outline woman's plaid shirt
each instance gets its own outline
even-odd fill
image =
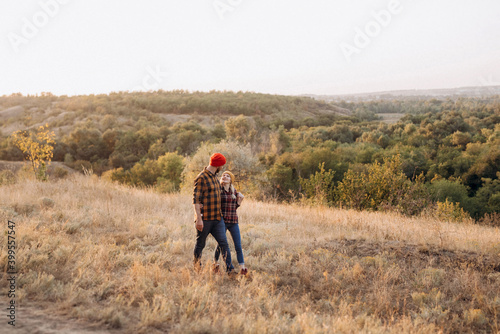
[[[237,202],[237,198],[233,200],[231,190],[226,191],[221,184],[221,201],[222,213],[225,223],[238,223],[238,218],[236,210],[239,206]],[[235,190],[235,196],[237,193]]]
[[[201,210],[203,220],[221,220],[221,189],[220,184],[216,176],[209,171],[205,167],[203,171],[197,176],[194,182],[193,200],[193,204],[202,204],[203,206]]]

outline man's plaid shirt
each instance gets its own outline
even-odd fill
[[[227,192],[221,184],[221,200],[222,213],[225,223],[238,223],[238,218],[236,210],[239,206],[238,201],[237,203],[237,198],[233,199],[232,196],[231,189]],[[237,195],[236,189],[234,195]]]
[[[201,210],[203,220],[221,220],[221,189],[220,184],[216,176],[209,171],[205,167],[203,171],[197,176],[194,182],[193,200],[193,204],[202,204],[203,206]]]

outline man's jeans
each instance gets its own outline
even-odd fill
[[[205,246],[208,235],[211,234],[216,240],[221,250],[222,255],[226,262],[226,270],[229,271],[233,270],[234,268],[231,262],[231,257],[225,231],[226,230],[223,218],[219,221],[215,220],[204,220],[203,222],[204,226],[202,231],[197,230],[196,244],[195,246],[194,253],[195,261],[199,261],[201,258],[202,252]]]
[[[239,224],[235,223],[226,223],[225,226],[226,226],[226,230],[229,230],[233,240],[237,256],[238,263],[241,265],[244,264],[244,260],[242,248],[241,243],[241,239],[239,227]],[[219,246],[218,248],[217,246],[215,253],[215,261],[217,262],[219,258],[220,252]]]

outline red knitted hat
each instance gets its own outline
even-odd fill
[[[222,166],[226,164],[226,158],[220,153],[215,153],[211,156],[210,161],[210,165],[214,167],[218,167]]]

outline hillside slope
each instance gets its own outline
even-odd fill
[[[97,178],[75,174],[66,179],[45,183],[26,181],[2,187],[0,193],[0,219],[15,221],[18,272],[16,301],[22,305],[35,305],[66,321],[79,321],[85,328],[112,329],[114,333],[160,332],[247,333],[328,333],[334,330],[345,333],[360,332],[407,333],[498,332],[500,324],[500,230],[474,225],[458,225],[427,218],[407,218],[398,215],[262,203],[246,199],[239,211],[243,245],[250,276],[233,278],[210,272],[210,261],[215,245],[211,237],[204,251],[205,268],[197,274],[191,266],[195,235],[192,206],[188,195],[161,195],[148,190],[134,189],[104,182]],[[7,263],[6,235],[1,233],[0,262],[5,273]],[[6,291],[7,280],[0,280],[0,290]]]
[[[198,123],[211,126],[227,119],[240,115],[255,116],[264,121],[271,121],[277,119],[288,119],[299,120],[311,117],[339,115],[348,116],[352,114],[350,110],[307,97],[276,95],[247,92],[190,92],[182,91],[160,91],[145,93],[136,93],[125,92],[97,95],[75,96],[56,96],[49,94],[38,96],[24,96],[20,95],[0,96],[0,131],[5,135],[17,130],[40,126],[48,123],[51,128],[61,135],[67,133],[78,123],[83,124],[89,121],[98,123],[107,117],[104,122],[126,129],[135,127],[137,121],[152,122],[159,126],[192,120]]]

